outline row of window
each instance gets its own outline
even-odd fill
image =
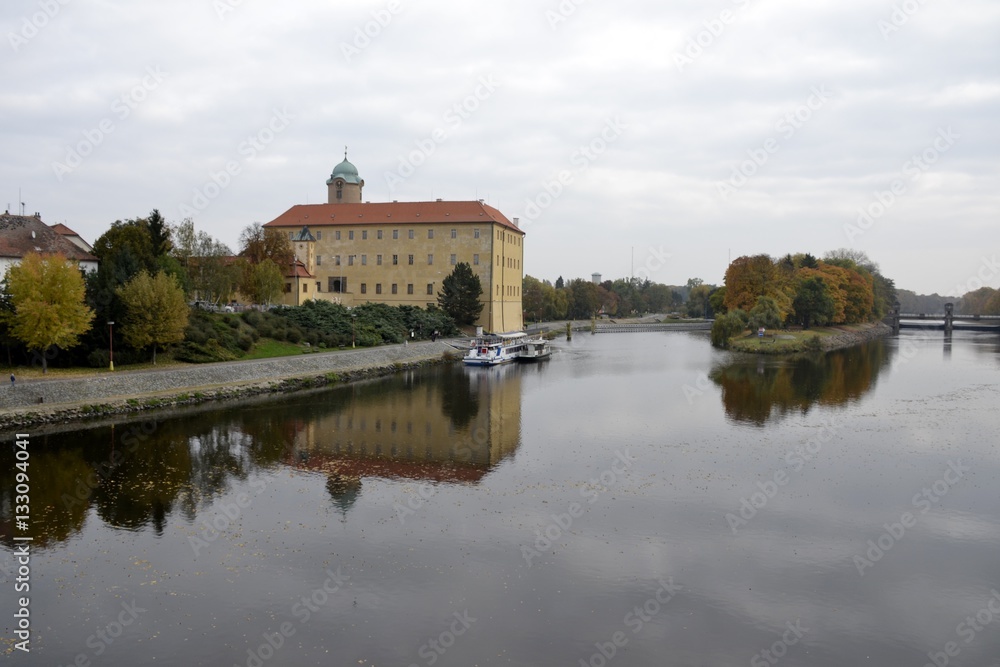
[[[434,295],[434,287],[433,283],[428,283],[426,286],[426,295]],[[375,283],[375,294],[380,295],[383,293],[383,287],[382,283]],[[390,285],[390,294],[394,295],[398,294],[398,284],[394,283]],[[407,293],[409,295],[414,295],[414,284],[411,283],[406,285]],[[360,283],[360,294],[367,294],[367,283]]]
[[[504,237],[506,234],[506,241],[513,244],[517,246],[522,246],[522,238],[518,235],[507,233],[502,230],[498,230],[496,236],[497,240],[504,241]]]
[[[334,293],[342,293],[347,292],[347,281],[345,277],[336,278],[330,277],[328,281],[328,291]],[[520,296],[521,290],[519,286],[507,286],[504,292],[506,296],[515,297]],[[398,295],[399,284],[393,283],[389,286],[391,295]],[[434,284],[429,282],[426,286],[426,294],[434,296]],[[376,283],[374,294],[379,295],[383,294],[383,283]],[[406,287],[406,295],[414,295],[414,284],[408,283]],[[360,294],[368,294],[368,284],[363,282],[360,286]],[[302,282],[302,293],[309,293],[309,283]],[[292,283],[285,283],[284,293],[291,293]],[[496,296],[501,296],[501,285],[496,286]],[[321,293],[321,283],[316,282],[316,291]]]
[[[374,230],[376,235],[376,240],[383,240],[385,230]],[[361,240],[368,240],[369,236],[369,230],[361,230],[360,236]],[[323,234],[322,230],[318,230],[313,233],[316,240],[321,242]],[[342,230],[334,230],[334,240],[342,240]],[[355,240],[355,230],[347,230],[347,240]],[[399,229],[392,229],[392,240],[398,240],[400,231]],[[481,231],[478,227],[473,230],[473,237],[478,240],[481,236]],[[458,238],[458,229],[450,229],[450,238],[454,239]],[[415,229],[407,229],[407,234],[409,239],[415,239]],[[434,229],[427,229],[427,239],[434,239]],[[288,232],[290,240],[294,240],[296,233],[295,231]]]
[[[359,255],[347,255],[346,257],[348,266],[354,266],[356,262],[360,258],[360,265],[367,266],[368,262],[368,256],[364,254]],[[333,262],[335,266],[342,266],[342,259],[341,255],[333,255]],[[398,265],[400,256],[394,253],[391,257],[391,265]],[[451,254],[449,258],[449,263],[453,266],[457,264],[457,254]],[[415,256],[410,253],[407,257],[407,265],[413,265],[415,261]],[[376,266],[383,266],[383,255],[379,254],[376,257]],[[473,254],[473,265],[480,265],[480,254]],[[427,254],[427,265],[433,265],[434,261],[434,254]],[[322,265],[323,255],[316,255],[316,261],[317,267]]]
[[[335,293],[347,293],[347,277],[330,277],[327,284],[328,292]],[[426,295],[434,295],[434,284],[429,282],[426,286]],[[394,295],[399,294],[399,285],[395,283],[390,285],[390,293]],[[411,283],[406,285],[406,294],[411,295],[415,293],[414,288],[414,284]],[[368,287],[367,283],[360,283],[360,294],[368,294]],[[383,292],[383,286],[380,282],[375,285],[375,294],[381,295]],[[302,293],[309,293],[309,283],[303,281],[302,286]],[[290,294],[292,287],[292,283],[286,283],[284,291]],[[316,282],[316,291],[321,293],[321,282]]]
[[[516,269],[521,269],[521,260],[514,258],[507,258],[506,265],[507,268]],[[496,259],[496,265],[499,267],[501,264],[501,256],[497,254]]]

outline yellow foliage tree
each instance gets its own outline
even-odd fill
[[[47,372],[47,360],[44,352],[53,347],[70,348],[78,343],[80,335],[89,330],[95,313],[85,303],[85,286],[82,274],[76,263],[69,261],[61,254],[43,256],[37,253],[28,253],[19,264],[11,267],[7,274],[7,290],[15,311],[7,317],[13,337],[24,343],[29,349],[42,352],[43,374]]]
[[[126,342],[138,349],[153,345],[153,362],[155,366],[157,346],[183,341],[188,321],[189,311],[183,292],[175,277],[160,271],[153,277],[143,270],[117,291],[126,307],[126,313],[123,331]]]
[[[733,261],[727,269],[725,276],[725,295],[724,304],[729,311],[739,309],[749,312],[757,303],[760,296],[767,296],[774,300],[778,308],[782,322],[792,311],[792,295],[794,291],[794,282],[780,270],[770,256],[764,254],[753,256],[742,256]]]

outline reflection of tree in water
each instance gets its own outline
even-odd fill
[[[795,412],[806,414],[814,403],[825,405],[840,405],[858,399],[874,387],[879,373],[891,361],[891,348],[882,341],[873,342],[820,355],[813,355],[787,360],[766,360],[762,357],[742,358],[713,370],[711,377],[722,389],[722,398],[726,414],[734,420],[762,425],[771,419]]]
[[[329,472],[327,479],[326,488],[334,504],[340,511],[343,516],[346,516],[347,512],[355,503],[361,492],[362,482],[360,477],[342,475],[335,472]]]
[[[116,466],[94,491],[93,499],[100,517],[110,525],[131,530],[136,530],[148,524],[152,525],[157,534],[161,534],[167,517],[181,493],[190,490],[192,459],[188,440],[182,436],[156,432],[149,439],[130,449],[122,462]]]
[[[466,428],[471,421],[475,419],[479,411],[479,399],[472,389],[467,369],[461,366],[450,365],[444,369],[438,379],[442,398],[442,413],[450,419],[455,428],[460,430]]]
[[[82,528],[89,505],[86,482],[92,470],[79,449],[68,450],[51,448],[43,436],[30,439],[30,458],[27,468],[30,490],[31,534],[34,548],[43,548],[66,540]],[[15,529],[17,473],[23,472],[16,468],[15,450],[10,446],[3,446],[0,455],[0,543],[12,548],[16,545],[12,537],[24,533]],[[81,499],[76,498],[78,487]]]

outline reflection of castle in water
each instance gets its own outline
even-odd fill
[[[349,504],[360,491],[361,477],[377,477],[435,482],[477,482],[502,460],[514,453],[520,443],[520,369],[513,367],[482,369],[448,365],[433,372],[406,373],[388,382],[357,385],[340,397],[340,405],[309,418],[294,420],[283,460],[289,466],[322,472],[329,476],[328,489],[338,504]]]

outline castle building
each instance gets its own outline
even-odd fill
[[[363,202],[364,181],[346,155],[343,161],[335,166],[328,181],[328,204],[296,205],[263,226],[287,234],[295,253],[295,262],[287,269],[282,303],[295,306],[309,299],[329,300],[349,307],[368,302],[425,307],[436,304],[442,282],[460,261],[467,263],[481,280],[483,309],[478,323],[488,332],[516,331],[523,327],[521,290],[524,232],[501,212],[481,201]]]

